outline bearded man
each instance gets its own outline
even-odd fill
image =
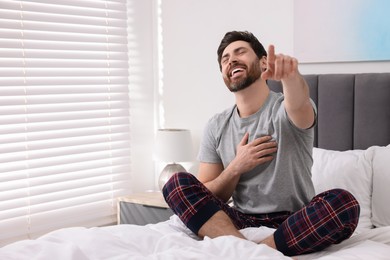
[[[275,228],[275,232],[261,242],[290,256],[303,254],[321,250],[334,243],[338,243],[351,236],[357,226],[360,208],[355,198],[347,190],[335,189],[315,195],[311,178],[312,156],[314,133],[313,128],[316,122],[316,107],[310,98],[308,85],[298,70],[298,61],[292,57],[275,53],[274,46],[268,46],[268,56],[263,46],[251,32],[232,31],[225,34],[217,50],[219,66],[226,86],[235,96],[236,103],[230,108],[212,117],[207,123],[201,143],[198,158],[200,162],[197,177],[189,173],[176,173],[163,188],[163,194],[169,206],[190,230],[202,238],[207,236],[212,238],[225,235],[231,235],[245,239],[239,230],[244,228],[264,226]],[[267,79],[281,81],[284,94],[272,92],[267,85]],[[233,206],[227,203],[231,197],[233,201]]]

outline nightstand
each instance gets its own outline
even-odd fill
[[[118,212],[117,216],[118,220],[118,224],[133,224],[140,225],[153,224],[167,220],[174,214],[168,206],[165,201],[161,192],[143,192],[121,197],[118,198]]]

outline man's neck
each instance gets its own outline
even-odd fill
[[[270,91],[268,86],[264,80],[258,79],[260,80],[255,81],[252,85],[242,90],[235,93],[236,101],[237,106],[239,114],[241,118],[245,118],[255,113],[262,107],[266,100],[268,96]]]

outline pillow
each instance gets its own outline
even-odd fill
[[[363,150],[333,151],[317,148],[313,148],[313,157],[312,178],[316,194],[320,193],[327,190],[337,188],[341,188],[350,192],[356,198],[360,205],[360,214],[359,223],[356,229],[357,234],[358,233],[363,230],[372,228],[371,215],[372,176],[371,161],[371,153]]]
[[[372,206],[372,222],[376,227],[389,226],[390,224],[390,206],[389,208],[390,190],[390,144],[386,147],[382,147],[376,146],[371,148],[373,151],[373,158],[372,162],[373,174],[373,183]]]

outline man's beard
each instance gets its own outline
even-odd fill
[[[230,91],[233,92],[237,92],[244,89],[248,87],[253,83],[260,78],[261,74],[261,70],[259,62],[259,59],[256,59],[251,65],[247,76],[236,82],[232,82],[225,80],[225,83]]]

